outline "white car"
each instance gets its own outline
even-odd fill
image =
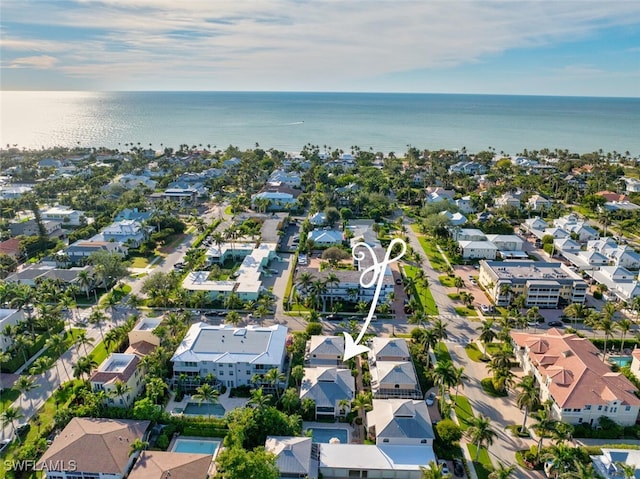
[[[446,477],[448,477],[450,473],[448,467],[447,462],[444,460],[440,459],[439,461],[438,459],[438,465],[442,466],[442,474]]]
[[[490,310],[489,306],[482,304],[480,307],[482,312],[484,313],[488,313]]]

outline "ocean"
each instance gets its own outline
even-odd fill
[[[526,149],[559,148],[581,153],[603,150],[640,155],[640,98],[603,98],[438,94],[252,92],[24,92],[2,91],[0,95],[0,146],[16,145],[20,148],[37,148],[59,146],[107,147],[127,150],[126,144],[154,148],[200,145],[224,149],[228,146],[273,148],[289,152],[300,151],[305,144],[318,145],[321,150],[338,148],[348,152],[354,145],[363,150],[404,153],[409,145],[422,149],[466,149],[471,152],[492,148],[513,155]]]

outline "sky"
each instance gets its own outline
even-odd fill
[[[137,90],[417,92],[640,97],[640,0],[619,1],[559,0],[524,1],[462,0],[333,0],[0,0],[0,89],[5,90],[82,90],[133,91]]]

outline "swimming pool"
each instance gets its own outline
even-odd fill
[[[611,363],[615,363],[616,364],[620,367],[625,367],[630,365],[632,361],[632,356],[626,355],[618,355],[614,356],[609,356],[608,358]]]
[[[346,429],[338,428],[321,428],[315,427],[310,429],[312,433],[312,442],[317,443],[330,443],[332,438],[336,438],[343,444],[348,444],[348,432]]]
[[[215,455],[220,443],[220,440],[206,439],[193,439],[178,438],[175,441],[171,452],[184,453],[208,454]]]
[[[226,413],[225,409],[222,405],[218,404],[204,403],[201,404],[196,402],[188,402],[184,408],[183,414],[187,415],[202,416],[217,416],[222,417]]]

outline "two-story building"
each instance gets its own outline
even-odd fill
[[[540,400],[543,402],[549,399],[554,403],[551,409],[554,419],[574,424],[586,423],[597,427],[599,418],[605,416],[623,426],[630,426],[636,423],[640,409],[640,400],[635,394],[637,389],[622,373],[612,372],[610,366],[603,361],[598,350],[588,339],[579,337],[574,334],[565,334],[553,328],[546,332],[537,334],[522,332],[511,332],[516,360],[520,363],[525,373],[533,374],[540,389]]]
[[[324,367],[328,366],[339,367],[347,367],[343,360],[345,345],[344,336],[329,336],[313,335],[307,343],[305,354],[305,365],[312,367]]]
[[[111,406],[129,408],[133,403],[144,387],[144,371],[140,366],[140,357],[134,354],[112,353],[99,365],[98,369],[94,371],[90,378],[91,387],[94,392],[104,391],[106,394],[106,404]],[[118,383],[125,385],[124,392],[120,394],[116,389]]]
[[[427,405],[424,400],[398,399],[373,399],[373,409],[366,414],[368,433],[371,439],[375,439],[377,445],[389,444],[394,445],[418,445],[433,446],[434,433]]]
[[[371,375],[371,386],[373,397],[382,399],[391,398],[421,399],[422,395],[413,363],[405,340],[401,338],[384,338],[376,337],[371,340],[370,344],[369,363]]]
[[[299,396],[301,400],[310,399],[314,401],[316,418],[336,418],[340,416],[344,416],[349,412],[351,403],[355,396],[355,378],[351,375],[351,371],[348,369],[333,367],[311,367],[304,369],[304,376],[301,384]]]

